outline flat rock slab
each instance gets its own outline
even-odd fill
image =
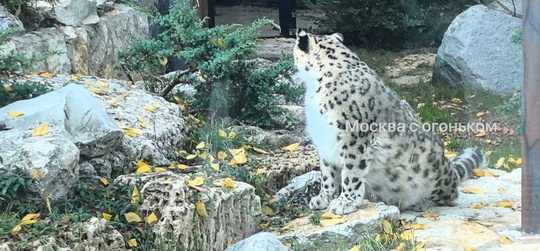
[[[521,169],[517,169],[510,173],[494,169],[487,169],[500,177],[483,177],[468,180],[462,183],[459,196],[452,207],[434,207],[423,213],[407,211],[402,213],[402,217],[414,220],[423,227],[414,231],[415,239],[424,243],[426,250],[463,250],[467,248],[478,250],[540,250],[540,236],[527,236],[521,233]],[[471,187],[481,189],[482,193],[473,194],[463,193],[463,189]],[[506,238],[512,243],[504,244]]]
[[[380,231],[384,220],[393,220],[399,218],[399,211],[397,207],[385,205],[381,203],[371,203],[366,201],[366,204],[359,210],[353,213],[343,216],[344,223],[338,225],[322,227],[324,226],[314,225],[308,217],[299,218],[290,222],[279,232],[274,232],[283,243],[290,243],[293,250],[318,250],[336,250],[336,246],[351,246],[357,243],[361,243],[363,236]]]

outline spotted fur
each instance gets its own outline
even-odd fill
[[[444,145],[441,139],[431,131],[417,130],[391,131],[378,130],[372,131],[354,130],[347,126],[356,123],[401,123],[406,125],[415,124],[420,125],[420,121],[409,104],[386,86],[376,73],[360,60],[358,56],[342,44],[343,38],[342,34],[322,35],[315,35],[299,30],[294,51],[295,66],[306,85],[305,104],[307,131],[319,153],[322,178],[320,195],[311,198],[310,205],[311,209],[326,209],[335,214],[348,214],[359,209],[366,195],[392,205],[396,205],[403,209],[424,210],[433,205],[447,205],[458,196],[457,187],[461,181],[471,177],[472,168],[484,166],[484,155],[476,149],[467,148],[451,162],[444,155]]]

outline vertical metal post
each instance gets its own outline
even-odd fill
[[[278,4],[279,8],[279,23],[281,30],[280,35],[284,37],[291,37],[292,34],[295,34],[294,30],[296,29],[296,0],[279,0]]]
[[[524,76],[523,99],[523,135],[522,152],[523,158],[522,181],[522,229],[525,233],[536,234],[540,234],[540,1],[536,0],[523,0],[523,24],[522,35],[524,59]]]

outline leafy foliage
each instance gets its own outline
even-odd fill
[[[194,110],[201,111],[211,111],[211,115],[217,115],[221,117],[231,117],[247,123],[251,123],[264,127],[275,127],[279,125],[279,121],[272,120],[273,115],[282,114],[284,111],[276,107],[274,95],[285,89],[290,89],[288,82],[278,83],[278,78],[289,79],[292,66],[292,60],[284,59],[273,65],[269,66],[262,62],[246,59],[253,54],[256,47],[255,39],[258,35],[260,28],[272,22],[265,19],[257,20],[249,27],[238,27],[234,25],[224,25],[208,29],[204,27],[205,21],[198,18],[194,10],[184,5],[179,4],[171,8],[168,14],[163,15],[151,10],[146,10],[151,16],[154,23],[163,29],[158,38],[134,42],[129,48],[120,53],[120,66],[132,80],[141,78],[147,83],[146,87],[150,91],[166,96],[171,86],[180,83],[191,83],[197,92],[190,100]],[[167,77],[159,77],[165,73],[170,61],[179,58],[190,68],[185,72]]]
[[[0,85],[0,108],[16,101],[33,98],[44,94],[52,90],[50,87],[37,83],[29,83],[20,81],[7,85]]]
[[[372,0],[363,1],[353,0],[340,1],[320,0],[307,2],[309,8],[323,12],[325,17],[315,19],[321,33],[340,32],[344,34],[348,43],[369,47],[398,48],[405,46],[413,47],[439,44],[442,39],[444,33],[451,22],[458,14],[470,6],[477,3],[473,0],[445,1],[441,0],[407,0],[403,1],[393,0],[386,0],[382,1]]]

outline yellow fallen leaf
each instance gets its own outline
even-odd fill
[[[165,57],[164,57],[159,60],[159,61],[162,66],[164,66],[168,63],[168,59]]]
[[[10,117],[20,117],[24,115],[25,114],[21,111],[15,110],[16,111],[11,111],[7,112],[7,115]]]
[[[39,219],[37,218],[41,215],[38,213],[36,214],[28,214],[24,216],[21,220],[21,222],[25,222],[27,221],[34,220]]]
[[[380,242],[381,240],[381,235],[379,234],[377,234],[375,238],[376,243],[377,242]]]
[[[468,186],[470,187],[464,187],[463,192],[469,194],[482,194],[486,193],[480,188],[472,187]]]
[[[162,172],[166,171],[166,169],[162,167],[157,167],[153,170],[156,172]]]
[[[458,153],[459,152],[448,150],[450,151],[446,151],[445,156],[447,158],[451,159],[456,157]]]
[[[502,244],[512,244],[513,242],[507,237],[501,237],[497,240]]]
[[[237,155],[235,155],[231,161],[235,160],[234,161],[234,164],[231,163],[232,165],[237,164],[243,164],[247,162],[247,157],[245,153],[243,152],[242,152]]]
[[[157,222],[158,219],[155,213],[153,211],[147,218],[146,220],[147,224],[152,225],[156,222]]]
[[[420,230],[425,229],[425,225],[420,223],[416,223],[416,224],[411,225],[411,229],[416,230]]]
[[[484,115],[486,113],[484,112],[477,112],[476,115],[478,117],[480,117]]]
[[[521,165],[522,163],[522,158],[520,157],[521,158],[517,158],[515,164],[517,165]]]
[[[187,156],[186,159],[188,160],[193,159],[197,157],[197,155],[193,154],[191,154]]]
[[[11,234],[12,235],[16,235],[21,229],[22,228],[21,225],[17,225],[12,229]]]
[[[287,249],[292,249],[292,244],[288,242],[284,243],[285,247],[289,248]]]
[[[263,154],[267,154],[268,152],[259,148],[255,147],[253,147],[253,150],[256,152]]]
[[[112,215],[107,213],[104,213],[103,211],[102,216],[103,218],[107,220],[110,220],[112,217]]]
[[[505,187],[501,186],[500,186],[496,189],[499,191],[504,191],[507,189]]]
[[[248,138],[243,137],[249,142],[252,142],[253,140],[253,136],[249,136]]]
[[[45,78],[49,78],[53,77],[53,74],[49,72],[44,72],[38,75]]]
[[[204,179],[201,177],[196,177],[195,179],[191,180],[188,181],[188,185],[195,186],[200,186],[204,184]]]
[[[237,155],[246,151],[244,150],[246,149],[240,148],[236,149],[228,149],[229,152],[233,155]]]
[[[34,129],[32,136],[37,137],[43,136],[49,133],[49,127],[48,123],[45,123],[43,124],[37,128]]]
[[[142,108],[144,109],[144,110],[149,112],[153,112],[157,109],[155,107],[147,106]]]
[[[38,170],[34,169],[32,173],[32,179],[35,180],[37,179],[39,174]]]
[[[95,88],[88,91],[96,94],[105,94],[106,92],[106,90],[101,88]]]
[[[476,249],[472,247],[468,247],[464,248],[464,251],[476,251]]]
[[[458,98],[452,98],[451,101],[452,102],[456,104],[460,104],[462,101]]]
[[[268,228],[269,224],[269,222],[265,223],[263,223],[259,224],[260,227],[264,229]]]
[[[137,204],[139,202],[140,198],[139,191],[137,186],[134,186],[132,193],[132,199],[131,203],[133,204]]]
[[[264,205],[266,206],[263,206],[261,210],[263,214],[268,215],[270,215],[274,213],[272,208],[269,208],[271,207]]]
[[[205,148],[205,142],[201,142],[194,148],[198,149],[202,149]]]
[[[219,163],[211,163],[210,165],[212,169],[216,172],[220,171],[219,170]]]
[[[291,152],[295,151],[300,145],[299,141],[298,143],[295,143],[285,147],[283,149]]]
[[[430,212],[422,214],[422,217],[427,218],[435,218],[441,215],[440,212]]]
[[[513,207],[513,203],[510,201],[500,201],[502,202],[497,202],[496,205],[498,207],[511,208]]]
[[[136,213],[132,212],[127,212],[129,213],[125,213],[124,216],[126,220],[128,223],[137,222],[141,222],[142,220]]]
[[[152,171],[152,170],[151,166],[144,162],[145,161],[139,160],[137,163],[138,169],[136,170],[136,174],[147,173],[151,173]]]
[[[124,93],[121,94],[122,98],[126,98],[128,95],[128,94],[124,92]]]
[[[49,196],[45,196],[45,203],[50,214],[51,212],[52,214],[52,210],[50,201]]]
[[[177,167],[182,170],[190,169],[189,168],[189,166],[182,164],[178,164]]]
[[[230,178],[226,178],[224,182],[224,186],[230,188],[234,188],[235,185],[233,180]]]
[[[354,246],[350,249],[348,250],[351,251],[360,251],[361,246],[362,245],[358,244]]]
[[[131,247],[137,247],[138,245],[137,240],[134,238],[130,239],[128,242],[128,246]]]
[[[473,175],[479,177],[483,177],[484,175],[484,170],[482,169],[473,169],[472,171]]]
[[[390,222],[386,220],[384,220],[382,224],[383,228],[383,231],[387,234],[392,234],[393,232],[392,226]]]
[[[277,198],[273,198],[267,202],[269,206],[270,205],[271,205],[278,202],[278,199]]]
[[[485,207],[487,205],[484,205],[480,203],[476,204],[474,204],[470,206],[469,207],[473,209],[480,209]]]
[[[491,155],[492,153],[492,151],[486,151],[485,154],[486,157]]]
[[[230,139],[234,138],[236,136],[236,132],[232,131],[230,132],[229,133],[227,137]]]
[[[485,130],[482,130],[480,131],[476,134],[474,135],[477,137],[482,137],[486,136],[486,134]]]
[[[414,240],[414,236],[411,230],[408,230],[404,231],[401,235],[401,239],[406,240]]]
[[[120,100],[116,98],[112,98],[114,99],[107,100],[106,103],[111,104],[115,104],[119,102],[120,102]]]
[[[494,166],[495,168],[499,168],[503,166],[505,161],[505,158],[503,157],[501,157]]]
[[[99,80],[97,82],[98,86],[102,87],[100,88],[105,88],[109,87],[109,83]]]
[[[206,205],[202,202],[197,202],[196,205],[196,210],[199,216],[203,217],[207,217],[208,216],[205,206]]]
[[[227,137],[227,134],[224,130],[220,129],[218,131],[219,136],[225,138]]]
[[[146,122],[144,117],[140,116],[137,116],[137,120],[141,123],[145,123]]]
[[[323,219],[339,219],[343,217],[341,215],[337,215],[327,212],[326,212],[322,214],[321,217]]]
[[[324,227],[337,225],[346,222],[346,220],[342,218],[338,218],[340,219],[323,219],[320,221],[320,225]]]
[[[218,151],[217,157],[218,159],[223,160],[227,158],[227,154],[225,152],[221,151],[219,153]]]
[[[256,171],[256,174],[261,175],[266,173],[266,169],[262,168],[258,168]]]
[[[99,179],[102,184],[106,186],[110,184],[109,183],[108,179],[104,177],[100,177]]]
[[[144,131],[140,129],[133,128],[129,128],[125,130],[125,134],[131,137],[138,137],[139,135],[144,133]]]
[[[200,153],[199,157],[204,160],[204,158],[205,160],[208,154],[207,152],[203,152],[201,153]]]

